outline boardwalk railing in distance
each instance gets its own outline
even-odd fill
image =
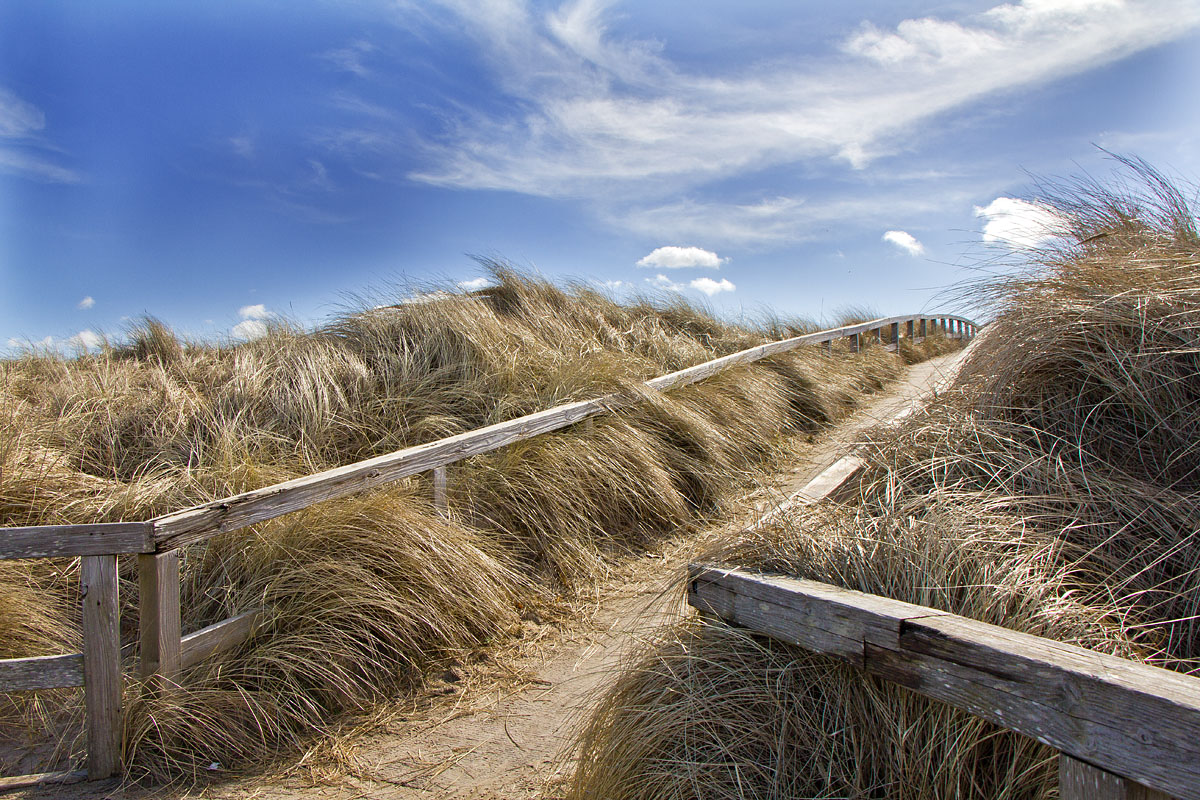
[[[81,557],[81,594],[83,598],[83,653],[0,660],[0,693],[84,686],[87,722],[88,778],[103,779],[120,773],[121,651],[118,612],[117,556],[137,554],[139,575],[139,672],[142,679],[170,688],[185,668],[246,641],[253,633],[261,611],[253,609],[183,636],[180,605],[179,548],[230,531],[423,472],[432,472],[435,509],[446,511],[446,468],[449,464],[574,424],[587,418],[639,402],[635,395],[612,394],[599,398],[571,403],[333,469],[202,504],[145,521],[0,528],[0,559]],[[835,341],[847,339],[851,350],[858,350],[864,335],[895,350],[903,337],[916,341],[937,330],[952,338],[974,338],[980,327],[972,320],[954,315],[922,314],[883,318],[768,343],[649,380],[644,387],[658,392],[700,381],[726,369],[820,343],[829,351]],[[80,773],[48,773],[24,778],[45,782],[78,778]],[[2,788],[12,779],[0,779]]]
[[[769,576],[702,565],[690,566],[689,604],[729,623],[805,649],[847,661],[873,675],[1035,739],[1059,751],[1060,797],[1064,800],[1170,800],[1200,800],[1200,679],[925,607],[808,580]]]

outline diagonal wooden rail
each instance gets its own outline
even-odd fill
[[[703,565],[691,565],[688,592],[689,604],[729,623],[811,651],[844,660],[874,675],[1037,740],[1060,751],[1060,788],[1062,800],[1100,800],[1126,798],[1200,800],[1200,679],[933,609],[818,582]]]
[[[80,654],[0,660],[0,691],[21,691],[84,685],[88,726],[88,777],[105,779],[120,771],[121,653],[117,615],[116,556],[137,554],[139,562],[139,655],[141,677],[169,689],[184,668],[247,640],[253,633],[261,611],[252,609],[185,636],[181,630],[178,548],[326,501],[432,470],[435,509],[446,510],[446,465],[575,424],[584,419],[639,402],[648,394],[700,381],[724,370],[812,345],[847,340],[852,351],[860,349],[864,335],[897,349],[902,338],[919,339],[937,331],[954,338],[974,338],[980,326],[963,316],[919,314],[882,318],[764,344],[646,381],[641,392],[617,394],[566,404],[421,445],[199,505],[142,522],[0,528],[0,559],[83,556],[84,613],[83,618],[84,652]],[[73,778],[77,773],[51,773],[37,776],[41,781]]]

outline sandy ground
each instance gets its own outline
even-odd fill
[[[571,768],[569,748],[573,731],[595,695],[602,691],[618,666],[656,629],[686,613],[679,578],[691,555],[731,526],[748,524],[784,500],[852,448],[864,430],[917,406],[922,398],[948,378],[962,354],[955,354],[916,365],[899,381],[840,426],[819,438],[791,465],[748,494],[737,517],[684,540],[667,542],[656,552],[631,562],[598,591],[588,620],[566,627],[529,621],[525,644],[499,662],[448,667],[431,703],[422,709],[397,710],[339,742],[334,752],[319,749],[272,775],[259,775],[206,786],[175,790],[88,784],[40,787],[7,793],[6,797],[33,798],[209,798],[224,800],[280,800],[284,798],[384,798],[392,800],[415,798],[555,798]]]

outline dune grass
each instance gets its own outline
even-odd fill
[[[899,372],[902,360],[874,346],[854,354],[838,346],[829,358],[815,348],[756,363],[669,393],[646,395],[644,403],[450,467],[450,519],[431,509],[427,478],[419,476],[343,500],[329,502],[183,549],[181,571],[185,632],[251,609],[264,609],[265,623],[245,646],[188,669],[176,690],[156,694],[129,680],[125,700],[125,759],[133,778],[196,777],[215,761],[223,773],[259,765],[335,729],[342,718],[415,691],[431,666],[518,635],[522,616],[559,613],[621,561],[662,537],[719,512],[734,486],[775,457],[788,436],[829,425]],[[72,359],[34,351],[0,364],[0,525],[21,525],[141,519],[617,389],[645,393],[641,381],[761,343],[783,328],[797,333],[806,323],[773,319],[756,328],[731,325],[677,298],[619,303],[585,286],[562,288],[494,264],[495,287],[467,295],[438,294],[342,315],[312,332],[278,321],[257,341],[217,346],[180,340],[162,321],[145,318],[120,342]],[[78,647],[77,563],[39,560],[0,570],[0,650],[13,656],[68,652]],[[36,734],[78,735],[77,692],[52,695],[36,709],[8,708],[0,724],[11,750]],[[125,641],[135,642],[137,582],[132,558],[120,566]],[[79,758],[79,739],[63,755]]]
[[[845,504],[801,508],[710,553],[712,562],[814,579],[928,606],[1085,647],[1188,672],[1198,668],[1200,575],[1200,250],[1194,204],[1158,173],[1138,161],[1125,161],[1142,183],[1111,190],[1093,183],[1075,184],[1044,200],[1063,220],[1065,240],[1032,256],[1024,268],[967,288],[997,313],[949,392],[928,410],[872,441],[856,497]],[[1050,798],[1058,795],[1054,753],[1047,748],[823,657],[697,618],[663,631],[629,666],[582,731],[572,797],[648,798]]]

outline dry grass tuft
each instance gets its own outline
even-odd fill
[[[251,609],[263,608],[266,622],[247,645],[185,671],[178,688],[154,694],[130,682],[126,696],[125,747],[133,775],[161,779],[248,768],[340,728],[343,718],[413,691],[437,661],[478,651],[518,634],[521,615],[554,616],[628,554],[721,508],[729,489],[774,457],[784,437],[834,422],[902,368],[897,357],[871,346],[860,353],[795,353],[665,394],[649,394],[646,403],[450,467],[450,521],[431,512],[426,479],[416,478],[343,501],[327,503],[183,551],[184,630],[188,632]],[[683,301],[618,303],[586,287],[560,288],[493,263],[495,287],[470,295],[437,294],[341,316],[311,333],[276,322],[261,339],[236,345],[204,346],[183,342],[164,324],[149,317],[136,325],[128,342],[68,360],[34,352],[0,364],[0,525],[66,523],[145,518],[606,392],[642,392],[643,380],[761,343],[765,333],[727,324]],[[0,648],[15,655],[38,655],[76,640],[69,586],[74,567],[41,563],[26,576],[0,572],[0,593],[11,593],[27,622],[13,622]],[[125,560],[121,586],[127,642],[135,640],[137,585],[132,560]],[[49,639],[21,638],[24,629],[56,632]]]
[[[873,441],[856,501],[845,507],[814,506],[723,546],[710,557],[719,563],[806,577],[924,605],[1122,656],[1191,672],[1200,657],[1200,412],[1200,246],[1194,209],[1170,183],[1140,162],[1129,161],[1145,188],[1110,191],[1085,183],[1051,199],[1072,235],[1063,245],[1037,254],[1027,270],[973,289],[998,312],[951,391],[929,410]],[[663,632],[620,678],[583,731],[572,797],[639,798],[743,797],[1046,798],[1058,796],[1052,752],[1035,743],[812,654],[697,619]]]

